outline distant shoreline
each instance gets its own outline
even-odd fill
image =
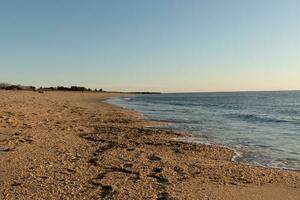
[[[161,92],[142,91],[136,92],[130,92],[112,91],[106,91],[101,88],[102,89],[96,89],[98,88],[93,89],[82,86],[75,86],[67,87],[63,86],[49,87],[40,87],[38,88],[34,86],[29,86],[19,85],[4,83],[0,83],[0,90],[4,90],[25,91],[36,91],[40,92],[49,91],[69,91],[76,92],[74,91],[83,92],[100,92],[115,93],[134,94],[161,94]]]

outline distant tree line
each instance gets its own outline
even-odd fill
[[[28,86],[18,85],[14,85],[6,83],[0,83],[0,89],[11,90],[26,90],[33,91],[37,89],[33,86]]]
[[[13,84],[5,83],[0,83],[0,90],[17,90],[32,91],[36,91],[40,93],[42,93],[45,91],[69,91],[88,92],[106,92],[102,89],[93,89],[80,86],[76,86],[66,87],[62,86],[52,87],[41,87],[37,88],[33,86],[14,85]],[[162,94],[159,92],[121,92],[115,91],[115,93],[120,93],[139,94]]]
[[[50,90],[66,91],[81,91],[81,92],[85,91],[89,91],[92,92],[90,91],[99,92],[103,92],[103,89],[96,89],[92,90],[91,88],[88,88],[80,86],[76,86],[66,87],[62,86],[59,86],[55,87],[40,87],[39,90],[46,90],[50,91],[48,90],[52,91]]]
[[[36,91],[78,91],[82,92],[86,91],[95,92],[103,92],[103,89],[96,89],[92,90],[91,88],[81,87],[83,86],[76,86],[66,87],[62,86],[52,87],[41,87],[37,89],[36,87],[32,86],[28,86],[16,85],[5,83],[0,83],[0,89],[9,90],[19,90]]]

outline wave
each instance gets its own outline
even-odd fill
[[[281,119],[264,116],[260,116],[255,114],[225,114],[224,116],[229,118],[238,119],[249,122],[256,123],[256,122],[261,123],[294,123],[296,122],[292,121]]]

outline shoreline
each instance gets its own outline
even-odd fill
[[[200,142],[199,142],[176,140],[181,138],[186,139],[188,139],[194,137],[192,133],[188,132],[180,131],[176,131],[168,128],[163,124],[169,124],[173,122],[155,120],[151,120],[144,118],[142,113],[137,110],[128,108],[118,105],[106,102],[108,100],[112,98],[117,98],[115,97],[110,97],[106,99],[101,100],[103,101],[102,102],[109,105],[110,106],[120,108],[126,110],[132,111],[138,114],[140,118],[144,121],[152,123],[157,123],[156,125],[148,126],[144,126],[144,128],[155,130],[156,129],[160,129],[169,131],[182,134],[180,137],[171,138],[173,139],[171,140],[178,141],[183,143],[201,145],[216,147],[219,147],[233,152],[234,154],[230,159],[231,161],[240,165],[243,165],[251,167],[256,167],[264,169],[272,169],[290,172],[293,172],[300,173],[300,169],[296,169],[277,167],[269,167],[261,165],[254,165],[254,164],[239,162],[235,160],[243,153],[240,153],[235,149],[225,146],[219,145],[219,144]],[[116,96],[118,97],[122,97],[122,95],[120,96]]]
[[[138,199],[142,198],[147,199],[236,199],[296,199],[300,194],[300,173],[291,171],[250,166],[230,161],[233,155],[233,151],[216,145],[193,144],[176,141],[172,139],[188,135],[173,131],[144,128],[158,123],[142,119],[138,112],[119,107],[103,102],[105,98],[125,94],[102,94],[67,92],[46,92],[42,94],[31,92],[10,92],[0,91],[0,160],[0,176],[4,178],[0,182],[0,199],[45,199],[49,198],[64,199]]]
[[[201,139],[204,138],[200,136],[198,137],[193,135],[193,133],[186,131],[175,130],[169,127],[168,125],[176,124],[176,122],[174,122],[163,120],[150,120],[144,117],[141,111],[137,110],[133,108],[127,108],[113,103],[105,102],[112,106],[121,107],[119,108],[130,110],[136,112],[140,115],[143,120],[148,121],[154,121],[158,123],[158,125],[146,127],[144,128],[149,128],[166,130],[175,132],[179,132],[185,134],[187,136],[180,138],[184,140],[176,140],[179,138],[173,138],[177,141],[188,143],[206,145],[213,145],[221,147],[233,151],[235,155],[233,155],[231,160],[234,162],[244,165],[257,167],[261,167],[267,169],[276,169],[295,172],[300,172],[300,169],[294,168],[283,167],[269,166],[265,166],[258,163],[256,164],[248,163],[244,162],[240,162],[235,159],[242,157],[243,153],[237,149],[227,146],[211,142],[207,140],[205,141],[201,141],[196,140],[196,141],[190,140],[188,140],[193,138],[197,139]],[[113,97],[102,101],[106,101],[110,99],[116,98],[117,97]]]

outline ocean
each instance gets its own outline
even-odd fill
[[[177,131],[183,131],[192,133],[193,137],[178,139],[187,142],[191,142],[209,144],[215,144],[233,149],[236,153],[234,160],[241,163],[266,167],[300,170],[300,91],[279,91],[277,92],[241,92],[207,93],[184,93],[145,95],[140,95],[129,97],[118,97],[107,100],[108,103],[135,110],[141,113],[144,119],[168,122],[166,126],[156,128],[170,129]]]

